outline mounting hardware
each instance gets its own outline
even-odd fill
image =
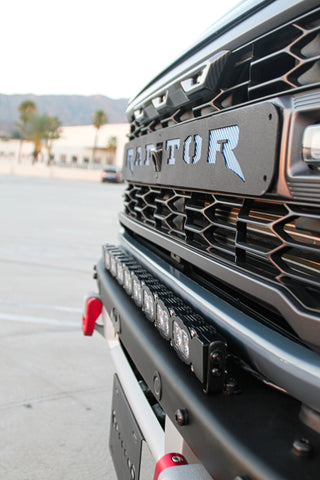
[[[162,384],[160,375],[158,371],[155,371],[153,377],[153,386],[154,394],[157,400],[159,401],[161,400],[162,390]]]
[[[311,454],[312,450],[312,446],[308,439],[302,438],[300,439],[298,439],[293,442],[293,447],[294,453],[298,456],[308,456]]]
[[[235,378],[230,378],[232,377],[228,378],[225,384],[225,393],[230,395],[232,394],[236,394],[240,393],[241,390],[240,389],[238,383]]]
[[[188,410],[184,409],[178,409],[175,413],[175,419],[178,424],[178,425],[183,426],[187,425],[189,420]]]

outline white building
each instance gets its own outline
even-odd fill
[[[53,142],[52,150],[53,160],[57,165],[62,163],[84,165],[93,163],[97,165],[112,164],[119,167],[122,166],[124,146],[127,141],[127,136],[129,129],[129,124],[106,124],[97,131],[92,125],[84,126],[77,126],[63,127],[61,135],[59,139]],[[114,151],[108,147],[112,138],[116,138],[116,150]],[[93,152],[96,134],[98,134],[94,158],[93,157]]]
[[[70,126],[62,127],[60,138],[53,141],[51,152],[53,164],[60,165],[60,164],[84,167],[90,166],[100,168],[101,165],[110,164],[120,167],[122,167],[124,146],[127,141],[127,136],[129,129],[129,124],[106,124],[98,130],[92,125],[82,126]],[[0,159],[18,160],[21,143],[17,140],[12,140],[8,141],[0,141]],[[21,163],[32,163],[32,158],[33,146],[32,142],[23,141],[22,148],[20,154],[20,159]],[[38,162],[48,163],[48,152],[44,145]],[[107,148],[115,138],[116,149]],[[93,155],[96,133],[97,135],[97,141],[94,156]]]

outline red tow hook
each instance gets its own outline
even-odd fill
[[[84,312],[82,318],[82,330],[84,335],[89,336],[93,334],[94,329],[96,320],[100,315],[102,311],[102,307],[103,305],[100,298],[99,294],[89,293],[85,298],[84,308]]]
[[[158,480],[158,478],[162,471],[170,467],[177,467],[182,465],[186,465],[187,463],[186,459],[180,454],[178,453],[169,453],[160,458],[157,463],[155,469],[154,477],[153,480]]]

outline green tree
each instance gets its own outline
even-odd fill
[[[16,125],[19,133],[20,140],[18,157],[18,161],[20,164],[21,158],[22,146],[23,142],[26,138],[27,134],[28,124],[32,115],[34,115],[37,111],[37,107],[35,103],[31,100],[26,100],[19,105],[18,110],[20,114],[19,121]]]
[[[33,164],[37,162],[42,148],[42,140],[46,139],[47,131],[47,115],[40,115],[36,113],[29,117],[30,118],[28,122],[26,134],[26,139],[33,142],[34,146],[33,155]]]
[[[109,137],[107,145],[107,150],[110,152],[114,153],[116,151],[117,145],[117,137],[113,136]]]
[[[33,164],[37,161],[42,148],[43,141],[48,152],[49,164],[52,156],[51,152],[53,140],[60,138],[61,130],[61,121],[56,117],[52,117],[46,114],[40,115],[38,112],[36,104],[31,100],[26,100],[19,105],[18,110],[20,113],[19,121],[17,124],[17,132],[20,138],[20,144],[18,161],[20,161],[21,153],[21,148],[23,140],[32,141],[34,145],[33,158]]]
[[[97,147],[98,135],[99,130],[102,126],[108,122],[108,119],[106,113],[102,110],[100,109],[95,112],[93,116],[93,125],[96,129],[96,134],[95,134],[93,150],[92,157],[92,162],[94,162],[95,156],[95,152]]]
[[[26,130],[26,139],[33,142],[34,146],[33,157],[33,164],[38,161],[39,155],[42,149],[43,141],[48,151],[49,161],[51,157],[51,152],[52,144],[53,140],[60,137],[61,129],[61,123],[57,117],[51,117],[46,114],[41,115],[37,113],[33,113],[29,118]]]
[[[48,154],[48,164],[50,164],[52,159],[52,153],[51,153],[53,141],[60,138],[62,129],[61,127],[62,127],[60,120],[56,117],[54,117],[46,116],[46,123],[47,121],[46,129],[45,144]]]

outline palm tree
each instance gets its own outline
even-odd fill
[[[20,119],[23,123],[27,123],[29,116],[37,111],[37,107],[35,103],[31,100],[26,100],[20,104],[18,108],[18,110],[20,113]]]
[[[61,127],[62,125],[60,121],[57,117],[54,117],[46,116],[46,123],[47,121],[45,140],[45,145],[47,149],[48,155],[48,164],[50,164],[52,159],[52,155],[51,152],[53,140],[59,139],[61,134]]]
[[[95,156],[96,146],[97,148],[98,134],[99,130],[102,126],[108,122],[108,120],[107,116],[104,111],[101,109],[95,112],[93,118],[93,126],[96,128],[96,132],[94,142],[92,157],[92,162],[94,162]]]
[[[46,139],[47,135],[48,127],[48,115],[41,115],[34,113],[30,118],[28,123],[27,128],[26,136],[27,140],[32,141],[34,145],[33,158],[33,164],[37,162],[40,153],[42,148],[42,140]]]
[[[20,137],[20,141],[18,157],[18,163],[20,163],[21,159],[22,145],[24,140],[26,136],[28,123],[30,120],[31,116],[37,112],[37,107],[35,103],[31,100],[26,100],[19,105],[18,110],[20,113],[20,123],[16,124],[19,130]]]

